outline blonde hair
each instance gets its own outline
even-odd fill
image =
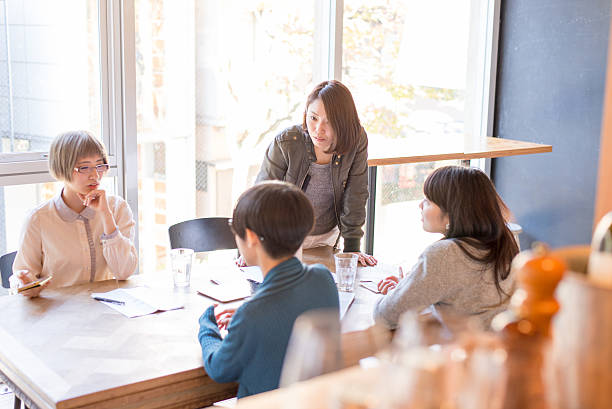
[[[107,154],[103,144],[93,136],[90,132],[83,130],[66,132],[59,135],[54,139],[50,147],[49,158],[49,169],[52,176],[58,180],[65,181],[71,181],[75,166],[79,159],[90,156],[100,155],[105,163],[108,163]]]

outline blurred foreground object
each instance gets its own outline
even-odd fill
[[[588,273],[589,279],[600,285],[612,288],[612,212],[609,212],[600,220],[594,231],[591,247],[591,251],[588,264]]]
[[[555,400],[556,407],[560,409],[577,409],[581,408],[598,409],[609,408],[612,401],[612,286],[601,279],[603,274],[592,274],[592,269],[587,273],[587,266],[591,269],[593,252],[590,246],[574,246],[557,249],[553,253],[567,263],[568,270],[558,289],[557,296],[561,303],[561,309],[554,322],[554,335],[553,339],[551,384],[553,388],[551,395]],[[600,242],[597,238],[598,227],[592,243]],[[599,267],[603,266],[599,258]]]
[[[516,256],[512,264],[512,274],[516,275],[519,287],[513,296],[511,302],[511,310],[496,316],[492,325],[499,333],[507,353],[507,392],[504,402],[504,409],[545,409],[550,407],[546,385],[545,370],[551,334],[550,327],[552,317],[559,309],[559,304],[554,297],[554,292],[566,269],[565,263],[559,258],[551,254],[547,246],[541,243],[535,243],[532,250],[523,251]]]

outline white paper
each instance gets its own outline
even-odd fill
[[[379,290],[378,289],[378,284],[374,282],[370,281],[363,281],[359,283],[360,286],[376,294],[381,294]]]
[[[251,287],[245,279],[239,280],[232,280],[226,279],[222,281],[215,280],[216,284],[210,281],[203,283],[196,288],[197,291],[203,295],[223,303],[234,301],[246,298],[251,296]]]
[[[340,315],[340,319],[342,319],[348,310],[349,307],[353,301],[355,296],[353,292],[339,292]]]
[[[240,269],[244,274],[246,278],[254,281],[258,283],[262,283],[263,281],[263,275],[261,270],[259,266],[249,266],[245,267],[240,267]]]
[[[183,303],[175,299],[165,290],[146,287],[135,287],[133,288],[123,288],[117,289],[104,293],[92,293],[90,297],[94,298],[99,297],[117,301],[123,301],[123,305],[109,302],[99,301],[130,318],[151,314],[157,311],[165,311],[183,308]]]

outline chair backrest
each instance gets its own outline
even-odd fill
[[[9,278],[12,274],[12,266],[17,253],[15,250],[14,252],[8,253],[0,257],[0,269],[2,281],[2,288],[10,288]]]
[[[170,226],[168,230],[169,234],[171,248],[188,248],[192,249],[196,252],[210,251],[226,249],[236,249],[237,247],[234,236],[228,224],[229,218],[217,217],[212,217],[208,218],[199,218],[186,221]]]

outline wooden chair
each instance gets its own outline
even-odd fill
[[[230,219],[222,217],[211,217],[188,220],[171,226],[168,228],[171,249],[178,248],[188,248],[192,249],[196,252],[202,252],[237,248],[233,233],[230,228],[228,223]]]

